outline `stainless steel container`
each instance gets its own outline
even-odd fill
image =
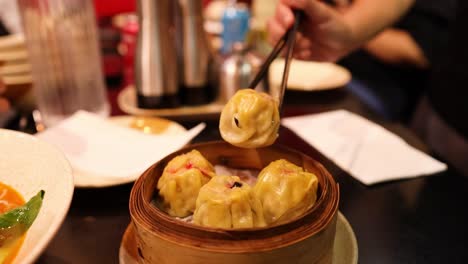
[[[179,5],[178,8],[179,15],[176,16],[177,37],[179,54],[180,76],[180,80],[182,100],[183,104],[193,105],[206,103],[211,100],[213,90],[212,83],[210,79],[211,67],[214,61],[203,25],[202,4],[202,0],[177,0]]]
[[[140,26],[135,61],[135,80],[138,102],[138,106],[142,108],[150,108],[175,107],[179,105],[179,82],[176,43],[176,36],[175,19],[177,8],[175,1],[163,0],[138,0],[138,8],[139,24]]]
[[[219,100],[222,102],[226,102],[240,89],[247,88],[254,77],[259,70],[263,60],[261,57],[250,51],[241,43],[235,43],[233,47],[233,52],[223,60],[220,71],[220,83]],[[268,92],[268,78],[266,76],[255,89],[258,91]]]

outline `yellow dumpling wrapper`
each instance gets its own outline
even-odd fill
[[[197,198],[200,188],[208,182],[215,174],[214,168],[210,162],[204,158],[200,152],[196,150],[192,150],[192,151],[178,156],[172,159],[166,166],[157,184],[159,195],[162,198],[164,209],[170,216],[185,217],[194,212]]]
[[[262,227],[266,225],[264,220],[260,203],[252,194],[252,188],[246,183],[241,181],[239,177],[235,176],[215,176],[205,185],[201,189],[196,204],[196,209],[193,218],[194,223],[200,225],[208,227],[228,229],[237,228],[243,228]]]
[[[278,136],[278,131],[280,124],[280,119],[278,106],[278,102],[271,97],[270,95],[250,89],[241,89],[234,94],[224,107],[221,113],[219,127],[222,138],[231,144],[239,147],[250,148],[264,147],[273,144]]]
[[[276,224],[283,223],[298,217],[304,213],[313,206],[317,198],[318,178],[312,173],[307,172],[302,168],[294,164],[283,159],[272,162],[259,173],[257,182],[253,189],[254,196],[258,198],[262,205],[264,217],[267,224]]]

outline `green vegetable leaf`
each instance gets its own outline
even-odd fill
[[[32,197],[27,203],[20,207],[15,208],[0,215],[0,247],[4,244],[11,240],[15,239],[25,233],[32,224],[36,218],[42,205],[42,203],[45,192],[42,189],[38,194]]]

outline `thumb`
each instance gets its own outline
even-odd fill
[[[320,1],[316,0],[281,0],[282,3],[288,6],[293,9],[297,9],[303,11],[307,17],[307,19],[313,23],[318,24],[328,21],[335,15],[335,11],[331,7],[324,3]]]

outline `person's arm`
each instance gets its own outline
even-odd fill
[[[386,0],[382,1],[368,0],[355,0],[353,3],[343,14],[344,21],[349,25],[358,44],[361,45],[374,37],[378,33],[389,26],[394,24],[399,18],[407,12],[414,2],[416,0]]]
[[[292,9],[297,9],[302,10],[305,14],[305,18],[301,26],[301,31],[298,33],[295,50],[295,56],[304,59],[324,61],[335,61],[362,45],[373,37],[379,32],[399,19],[411,6],[415,0],[387,0],[383,1],[367,0],[355,0],[348,8],[337,10],[330,6],[318,0],[280,0],[277,7],[275,16],[268,22],[268,30],[270,34],[270,40],[275,43],[286,31],[292,24],[294,20]]]
[[[380,61],[392,65],[401,65],[418,68],[419,69],[426,69],[430,64],[422,49],[409,33],[407,31],[391,28],[383,31],[370,41],[364,45],[363,49]]]

